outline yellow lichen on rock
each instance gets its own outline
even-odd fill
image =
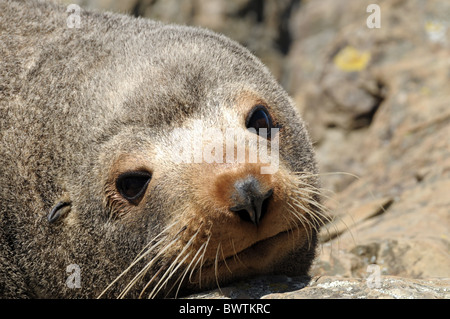
[[[335,66],[344,71],[348,72],[352,72],[364,70],[367,66],[371,56],[369,51],[362,52],[355,48],[351,46],[347,46],[341,50],[334,58],[334,62]]]
[[[444,24],[437,21],[427,21],[425,24],[425,30],[429,33],[442,32],[444,29]]]

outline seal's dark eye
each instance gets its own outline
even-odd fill
[[[252,109],[247,117],[246,123],[246,127],[255,129],[257,134],[259,134],[261,128],[263,128],[267,129],[267,138],[270,138],[271,130],[272,127],[273,129],[273,122],[271,117],[267,109],[262,105],[257,105]]]
[[[133,172],[129,172],[121,174],[116,181],[116,185],[117,189],[124,198],[133,203],[137,204],[144,194],[147,187],[151,179],[151,174],[147,172],[137,171]]]

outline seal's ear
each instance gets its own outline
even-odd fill
[[[51,209],[47,217],[49,223],[51,224],[55,222],[60,218],[64,216],[70,211],[71,207],[71,202],[67,201],[61,201],[57,203],[51,208]]]

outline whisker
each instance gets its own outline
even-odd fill
[[[330,214],[325,214],[324,211],[328,211],[328,208],[318,203],[302,197],[302,200],[309,203],[313,206],[319,208],[317,211],[309,210],[308,211],[312,216],[314,215],[320,221],[319,225],[322,226],[327,226],[325,227],[321,227],[327,232],[329,240],[330,239],[334,238],[333,237],[330,233],[330,227],[334,228],[336,234],[340,233],[339,232],[337,225],[335,221],[335,220],[330,217]],[[346,229],[350,231],[350,228],[345,222],[344,220],[340,219],[338,221],[343,223]],[[302,208],[307,208],[302,205],[301,205],[297,199],[294,199],[294,201],[302,206]],[[353,234],[350,232],[350,234],[353,239]],[[300,193],[302,192],[297,192]]]
[[[163,264],[148,282],[147,282],[143,289],[142,289],[140,294],[138,298],[141,299],[143,296],[145,292],[150,285],[156,277],[157,278],[164,270],[164,268],[166,264],[164,264],[164,266]]]
[[[293,202],[293,204],[300,208],[306,213],[310,215],[314,221],[314,227],[317,232],[318,230],[317,226],[319,226],[319,227],[324,224],[320,217],[318,216],[317,215],[313,210],[306,206],[298,200],[294,198],[292,198]]]
[[[225,265],[229,272],[232,273],[231,269],[229,268],[227,264],[225,259],[226,259],[224,255],[223,248],[222,246],[221,248],[222,254],[222,258]]]
[[[302,209],[310,213],[313,218],[315,222],[318,226],[322,226],[327,223],[331,223],[332,221],[329,213],[329,209],[316,200],[311,199],[308,193],[318,194],[316,195],[323,196],[318,192],[310,189],[311,187],[314,189],[315,187],[309,184],[302,181],[296,181],[300,184],[305,187],[294,189],[294,193],[295,193],[301,196],[301,202],[302,201],[311,205],[312,208],[316,208],[316,210],[309,209],[302,203],[299,204],[300,200],[294,199],[296,203],[300,205]]]
[[[192,259],[192,260],[186,268],[180,280],[177,290],[175,294],[175,298],[177,298],[178,293],[180,289],[185,277],[189,271],[190,267],[194,264],[194,261],[198,258],[196,257],[200,257],[199,253],[201,252],[204,247],[206,247],[205,243],[203,243],[199,249],[198,248],[197,252]],[[172,290],[176,283],[172,286],[170,290]],[[194,269],[196,264],[198,263],[198,259],[193,268]]]
[[[179,223],[179,220],[176,221],[166,227],[156,236],[145,245],[137,255],[133,261],[132,263],[133,263],[139,260],[140,255],[154,242],[157,238],[161,236],[166,232]],[[151,247],[150,249],[152,249]]]
[[[304,186],[307,188],[303,189],[311,193],[312,193],[321,197],[328,196],[323,194],[324,191],[328,191],[327,189],[321,188],[313,185],[301,179],[297,178],[292,182],[297,186]]]
[[[306,171],[296,171],[291,174],[298,175],[309,177],[316,177],[332,175],[347,175],[355,178],[356,179],[360,179],[360,177],[354,174],[347,172],[335,171],[337,172],[314,173]]]
[[[352,173],[346,172],[336,172],[318,173],[314,173],[308,172],[302,171],[304,172],[294,172],[293,175],[296,176],[294,183],[295,182],[304,186],[308,186],[310,192],[312,192],[319,196],[328,200],[333,200],[332,196],[336,196],[335,192],[329,189],[316,186],[312,185],[304,181],[304,179],[309,179],[313,177],[315,178],[320,177],[332,175],[345,175],[353,177],[358,180],[362,178]],[[326,195],[327,192],[331,195]]]
[[[160,283],[158,283],[154,290],[159,286],[159,287],[156,291],[151,293],[148,298],[152,298],[157,295],[162,288],[167,285],[167,284],[172,277],[177,271],[184,263],[189,257],[192,253],[190,250],[181,261],[177,263],[177,259],[172,263],[171,267],[177,266],[171,270],[168,270],[170,269],[166,270],[166,275],[168,271],[171,271],[170,272],[164,282]],[[175,286],[176,282],[175,282],[173,286],[167,291],[166,296],[170,293],[171,289]],[[164,277],[164,275],[161,279],[161,281]]]
[[[220,241],[217,248],[217,250],[215,260],[215,277],[217,286],[220,292],[222,293],[219,283],[218,276],[218,258],[219,250],[221,245]]]
[[[178,238],[175,238],[166,245],[163,249],[159,251],[157,255],[153,257],[129,283],[122,292],[119,296],[119,298],[123,298],[129,291],[147,272],[155,263],[162,254],[170,248],[176,243],[177,243]],[[145,286],[143,290],[145,290],[147,286]],[[142,294],[142,291],[139,297],[140,298]]]
[[[175,273],[177,269],[181,266],[191,253],[192,252],[188,252],[186,256],[182,259],[182,261],[177,264],[178,261],[183,255],[190,247],[192,243],[200,231],[200,227],[195,234],[191,236],[191,237],[182,250],[171,264],[166,270],[163,276],[162,276],[157,284],[149,295],[149,298],[151,298],[159,293],[159,292],[162,288]],[[150,282],[147,285],[154,279],[152,278]],[[161,281],[165,278],[164,282]]]
[[[317,224],[317,226],[314,225],[314,229],[315,229],[317,233],[319,233],[319,229],[317,227],[318,225],[320,229],[321,224],[325,224],[313,211],[306,207],[301,203],[297,201],[294,198],[295,203],[294,204],[303,210],[307,213],[311,215],[315,222],[314,224]],[[327,232],[329,236],[331,236],[328,227],[324,227]],[[336,229],[336,225],[334,225],[331,223],[331,219],[329,219],[331,225],[333,225]]]
[[[132,268],[141,260],[147,256],[155,247],[159,246],[162,242],[161,240],[157,241],[154,245],[149,248],[147,247],[149,246],[156,240],[171,228],[178,223],[176,222],[171,224],[164,229],[147,244],[144,247],[137,255],[130,265],[109,284],[102,292],[97,298],[101,298],[110,288]]]
[[[292,206],[292,204],[288,202],[286,203],[289,205],[292,210],[289,210],[289,211],[293,216],[297,218],[297,220],[301,223],[304,228],[307,235],[309,246],[309,250],[312,240],[312,233],[311,235],[308,231],[308,227],[305,225],[307,224],[312,232],[312,228],[309,221],[301,214],[298,213],[296,208]]]
[[[233,238],[231,238],[231,243],[233,248],[234,254],[233,258],[236,260],[237,259],[240,264],[244,267],[247,267],[242,261],[239,257],[235,247]]]
[[[162,288],[166,285],[168,281],[176,271],[182,264],[183,261],[189,257],[190,253],[189,251],[188,253],[183,259],[180,263],[177,264],[177,260],[182,256],[180,255],[173,261],[172,262],[170,266],[166,270],[165,266],[161,267],[157,273],[148,281],[145,287],[141,293],[139,297],[141,298],[143,295],[145,291],[156,278],[158,278],[159,275],[165,268],[165,270],[163,275],[159,280],[151,292],[149,293],[148,298],[150,299],[156,296]],[[170,292],[168,290],[167,294]],[[164,280],[164,282],[161,281]],[[165,280],[163,279],[166,278]]]
[[[128,291],[140,280],[155,263],[161,255],[175,244],[178,240],[181,234],[186,228],[186,226],[183,226],[176,234],[173,239],[148,262],[141,270],[128,284],[122,292],[119,297],[123,298]],[[139,296],[140,299],[144,290],[145,291],[148,286],[149,285],[146,285]],[[157,275],[159,272],[158,270]]]
[[[288,231],[287,229],[288,235],[288,240],[289,238],[289,237],[292,233],[292,248],[294,251],[295,247],[295,235],[293,230],[292,229],[292,224],[296,225],[298,229],[298,225],[295,222],[295,220],[293,220],[291,215],[290,214],[288,215],[289,219],[286,216],[282,215],[285,221],[288,226]]]
[[[356,245],[356,240],[353,232],[350,227],[354,217],[348,214],[349,213],[335,217],[331,214],[330,209],[321,204],[311,202],[311,196],[315,195],[322,199],[326,199],[327,203],[327,206],[332,205],[331,207],[339,207],[339,195],[329,189],[321,188],[311,184],[309,179],[313,178],[334,175],[345,175],[350,176],[359,181],[362,178],[349,172],[332,172],[322,173],[296,172],[295,174],[294,182],[298,186],[293,192],[302,198],[307,197],[308,199],[303,201],[309,203],[317,216],[315,216],[322,220],[321,231],[319,234],[319,240],[321,244],[330,243],[330,260],[333,253],[333,246],[335,244],[333,239],[337,238],[337,245],[340,246],[341,235],[347,230],[350,234],[352,240]],[[374,198],[376,198],[371,189],[367,189],[368,194]]]
[[[197,261],[196,261],[191,270],[190,274],[188,278],[189,283],[193,284],[196,282],[192,281],[192,276],[194,271],[197,266],[201,261],[204,256],[208,242],[209,241],[205,242],[204,242],[197,252],[196,256],[194,256],[194,258],[198,255]],[[199,256],[198,254],[200,253],[200,255]]]
[[[316,200],[312,200],[307,196],[299,190],[294,190],[294,192],[302,196],[301,200],[305,202],[318,209],[319,212],[324,213],[322,212],[327,212],[329,211],[328,207],[327,207],[323,205],[317,201]],[[324,217],[326,217],[325,215]]]
[[[212,235],[209,231],[209,234],[204,251],[202,254],[200,265],[199,272],[199,288],[201,288],[201,279],[202,267],[204,263],[204,259],[207,249],[209,242],[212,236]],[[211,231],[211,227],[212,227],[211,225],[210,229]]]

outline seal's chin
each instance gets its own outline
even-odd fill
[[[266,274],[282,273],[283,271],[279,267],[283,260],[291,253],[300,247],[303,247],[307,241],[304,230],[296,228],[280,232],[274,236],[258,241],[236,253],[226,256],[221,252],[217,254],[216,258],[205,261],[200,272],[191,277],[199,276],[197,282],[191,282],[191,284],[196,284],[196,289],[214,288],[221,285],[227,284],[232,281],[257,275]]]

